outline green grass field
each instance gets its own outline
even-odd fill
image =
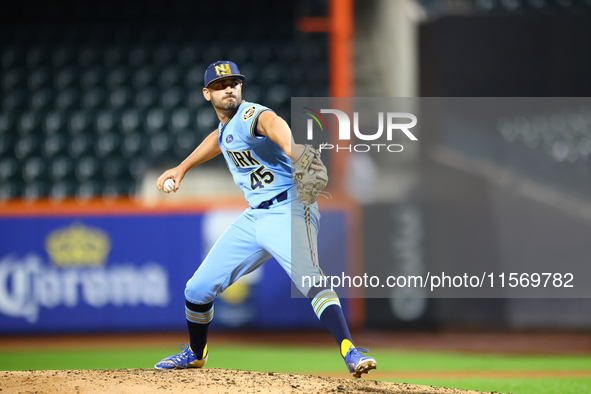
[[[374,373],[376,379],[380,380],[428,385],[520,394],[582,394],[591,393],[591,356],[513,356],[396,351],[388,350],[376,350],[371,353],[378,361],[379,370]],[[273,372],[302,373],[315,375],[346,376],[345,367],[334,349],[286,346],[214,345],[210,350],[208,367]],[[105,348],[100,350],[36,351],[20,351],[0,352],[0,370],[90,369],[151,368],[155,362],[175,352],[174,347],[160,348],[147,348],[119,349]],[[588,377],[557,377],[561,375],[584,375]],[[479,377],[479,372],[485,376]]]

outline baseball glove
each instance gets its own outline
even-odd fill
[[[328,180],[328,176],[326,168],[320,158],[320,152],[310,145],[305,145],[305,149],[302,155],[294,164],[294,176],[296,183],[296,187],[298,199],[305,205],[310,205],[316,201],[320,192],[327,186]],[[310,167],[313,164],[321,168],[321,170],[316,170]]]

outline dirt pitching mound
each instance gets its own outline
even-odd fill
[[[159,393],[187,393],[201,392],[209,394],[238,393],[255,393],[259,394],[280,393],[304,393],[308,394],[325,393],[367,394],[371,393],[388,394],[475,394],[481,392],[397,383],[383,382],[361,379],[340,379],[316,376],[275,373],[267,373],[221,369],[196,369],[165,371],[149,369],[130,369],[128,370],[85,370],[49,371],[0,371],[0,385],[1,393],[113,393],[136,394]]]

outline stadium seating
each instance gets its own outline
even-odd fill
[[[262,23],[249,21],[247,17],[222,28],[217,24],[209,25],[205,22],[212,11],[197,1],[176,1],[174,10],[165,9],[170,3],[146,2],[131,2],[129,6],[112,1],[104,3],[94,2],[69,10],[59,11],[64,23],[52,23],[48,7],[29,10],[29,17],[43,22],[31,24],[27,18],[0,26],[0,81],[2,92],[0,100],[0,201],[15,198],[33,199],[48,197],[59,200],[69,197],[88,198],[100,196],[107,198],[134,194],[139,178],[148,167],[173,165],[186,157],[217,124],[217,118],[202,95],[202,78],[207,63],[226,58],[236,61],[247,76],[243,98],[270,106],[286,119],[290,119],[290,96],[327,95],[326,40],[295,40],[289,12],[269,1],[255,0],[251,7],[267,9],[280,19],[265,30]],[[139,15],[159,19],[158,23],[121,23]],[[232,2],[237,5],[232,15],[253,12],[241,2]],[[187,12],[202,15],[198,26],[183,15]],[[75,18],[91,19],[93,23],[80,23]]]

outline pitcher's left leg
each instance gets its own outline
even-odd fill
[[[355,347],[343,313],[338,295],[332,290],[322,286],[316,287],[324,275],[318,263],[318,254],[317,239],[320,215],[316,204],[305,206],[297,201],[269,209],[270,213],[257,223],[257,234],[261,236],[259,243],[274,256],[290,277],[300,292],[309,298],[315,313],[319,319],[331,333],[339,346],[340,352],[350,372],[354,377],[358,378],[364,373],[376,368],[376,361],[372,358],[359,354],[368,350]],[[273,231],[267,231],[271,227]]]

